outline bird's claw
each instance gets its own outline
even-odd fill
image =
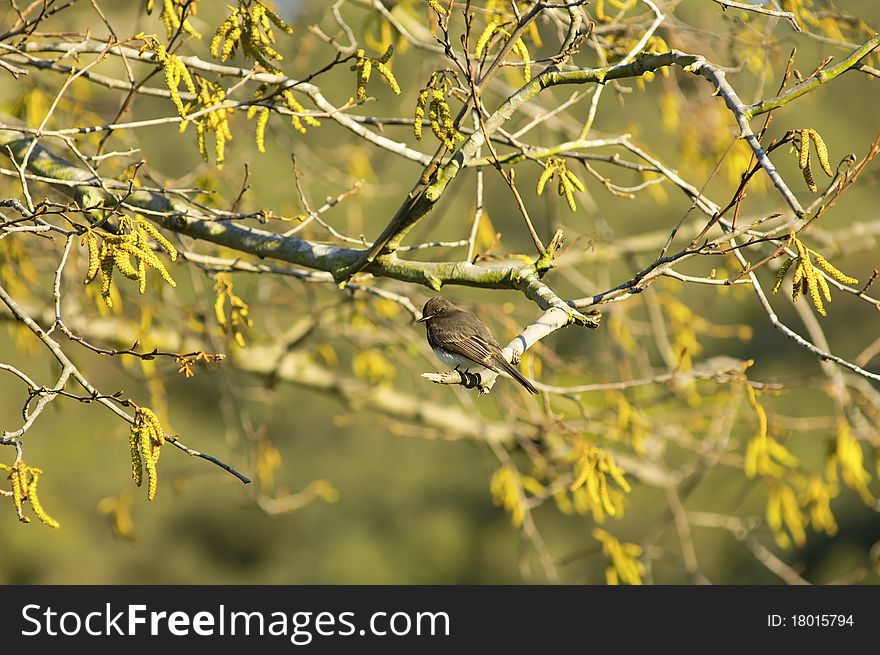
[[[479,373],[472,373],[468,371],[462,371],[457,366],[454,370],[459,373],[462,386],[469,389],[478,388],[481,393],[485,393],[482,383],[482,379]]]

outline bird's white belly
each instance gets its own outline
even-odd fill
[[[433,350],[439,360],[452,368],[458,367],[464,370],[475,369],[483,369],[483,367],[470,360],[459,355],[450,353],[439,348],[434,347]]]

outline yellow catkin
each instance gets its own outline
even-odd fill
[[[428,113],[429,123],[435,136],[442,141],[445,139],[445,134],[438,120],[438,103],[433,99],[430,104]]]
[[[821,275],[817,275],[816,279],[818,283],[821,290],[823,296],[826,302],[831,302],[831,298],[830,289],[825,277]]]
[[[809,164],[809,139],[806,133],[806,130],[802,130],[800,133],[799,165],[801,169],[807,168]]]
[[[147,476],[148,490],[147,494],[148,500],[152,501],[155,497],[157,486],[157,472],[155,460],[153,458],[153,448],[150,437],[149,431],[145,425],[141,424],[138,431],[141,458],[145,466]]]
[[[117,248],[143,260],[149,266],[157,271],[165,282],[172,287],[176,287],[176,283],[171,277],[161,260],[145,245],[142,249],[129,241],[124,241],[118,244]]]
[[[383,79],[396,95],[400,95],[401,91],[397,81],[394,76],[390,68],[386,64],[381,61],[376,61],[374,64],[377,70]]]
[[[427,0],[428,5],[438,14],[444,17],[447,13],[446,9],[439,4],[438,0]]]
[[[84,237],[88,251],[88,264],[86,273],[84,279],[84,284],[89,284],[96,276],[100,267],[99,250],[98,242],[97,238],[90,229]]]
[[[483,51],[497,29],[499,25],[494,21],[490,21],[478,39],[475,47],[474,56],[478,59],[482,56]]]
[[[631,487],[625,478],[623,470],[618,467],[608,455],[608,464],[607,471],[613,480],[624,492],[628,493],[631,491]]]
[[[269,7],[264,5],[265,14],[272,23],[287,34],[293,34],[293,28],[284,21]]]
[[[576,177],[574,173],[567,169],[566,169],[565,173],[568,178],[577,190],[581,192],[585,192],[585,187],[581,181]]]
[[[264,39],[269,42],[274,43],[275,39],[271,31],[271,26],[267,14],[267,7],[261,3],[257,2],[254,6],[252,16],[255,22],[259,23],[265,32]]]
[[[209,53],[215,58],[220,59],[220,48],[222,43],[224,43],[226,35],[232,26],[228,24],[227,20],[220,24],[220,25],[212,37],[209,46]]]
[[[758,439],[766,439],[768,434],[768,425],[766,412],[762,406],[758,403],[756,393],[754,389],[751,385],[746,385],[746,389],[749,402],[756,415],[758,422],[758,428],[755,437]]]
[[[180,21],[173,5],[172,0],[163,0],[163,8],[160,17],[166,29],[167,35],[172,36],[176,30],[180,27]]]
[[[807,257],[802,263],[803,272],[802,276],[804,280],[806,280],[808,284],[812,284],[813,279],[816,277],[817,273],[810,260]]]
[[[599,490],[599,494],[604,511],[610,516],[615,516],[616,512],[615,508],[611,502],[608,492],[607,481],[604,475],[598,476]]]
[[[757,475],[758,462],[758,458],[760,454],[760,441],[756,439],[752,439],[748,443],[744,457],[744,473],[747,478],[753,478]]]
[[[255,129],[255,139],[257,148],[260,153],[265,153],[265,129],[270,116],[270,111],[268,107],[263,107],[257,118]]]
[[[372,68],[372,60],[366,57],[363,50],[358,50],[358,60],[361,66],[360,75],[361,82],[364,86],[368,83],[371,76]]]
[[[813,193],[817,193],[818,188],[813,177],[811,168],[810,163],[810,158],[808,153],[807,162],[807,166],[803,170],[803,176],[806,183],[809,189]]]
[[[387,47],[381,56],[376,60],[381,63],[387,64],[390,60],[395,51],[395,47],[393,42],[389,42]],[[383,23],[383,26],[388,24],[387,23]]]
[[[146,267],[144,262],[141,258],[138,262],[138,266],[137,268],[139,287],[139,292],[142,296],[146,291]]]
[[[114,262],[118,270],[127,278],[133,280],[139,280],[138,270],[132,265],[128,254],[124,251],[120,249],[114,249]]]
[[[215,133],[215,161],[217,168],[222,168],[225,160],[225,134],[219,131]]]
[[[363,62],[369,60],[358,60],[356,67],[356,98],[360,101],[366,100],[367,96],[365,86],[367,75],[365,75],[365,63]]]
[[[785,276],[790,268],[792,264],[795,260],[794,258],[788,258],[780,267],[776,274],[776,281],[772,290],[772,293],[776,294],[781,286]]]
[[[188,18],[184,18],[182,22],[182,28],[184,32],[197,39],[202,39],[202,34],[200,33],[193,27]],[[195,15],[195,6],[193,3],[193,12]]]
[[[531,81],[531,73],[530,62],[531,58],[525,43],[521,38],[517,38],[514,44],[513,49],[520,57],[523,63],[523,74],[525,83]]]
[[[439,119],[442,130],[442,139],[448,148],[452,149],[455,145],[454,140],[463,140],[462,136],[455,127],[448,104],[443,93],[439,91],[435,91],[435,98],[439,95],[438,106]]]
[[[552,177],[556,169],[556,168],[549,160],[538,179],[536,187],[536,195],[540,196],[542,195],[546,184]]]
[[[820,294],[820,286],[818,282],[819,275],[811,268],[812,275],[806,279],[808,291],[812,302],[819,314],[826,317],[826,312]]]
[[[23,487],[20,472],[23,467],[23,463],[18,463],[12,470],[10,476],[13,498],[13,502],[20,521],[27,523],[29,520],[24,515],[22,505],[23,501],[26,496],[26,488]]]
[[[803,520],[796,497],[793,490],[787,485],[783,485],[780,492],[781,500],[781,510],[783,519],[786,527],[791,535],[793,540],[798,547],[803,546],[806,540],[806,536],[803,527]]]
[[[570,211],[575,212],[578,210],[574,199],[573,190],[573,186],[566,176],[562,175],[560,178],[562,185],[565,198],[569,207]]]
[[[599,492],[599,481],[601,476],[591,469],[589,477],[586,482],[586,489],[592,505],[595,507],[601,507],[601,498]]]
[[[181,117],[185,117],[186,110],[179,96],[179,86],[181,81],[190,93],[196,94],[194,83],[187,68],[177,57],[166,50],[164,45],[155,40],[155,38],[150,38],[141,49],[142,51],[149,50],[154,52],[156,61],[162,66],[166,84],[172,101]]]
[[[225,328],[227,324],[224,308],[226,297],[224,293],[218,291],[214,304],[215,319],[220,327]]]
[[[796,266],[792,281],[793,285],[799,285],[803,278],[804,272],[804,259],[802,256],[797,258],[798,265]]]
[[[142,247],[138,241],[139,235],[135,234],[126,235],[113,243],[114,251],[113,253],[115,258],[117,252],[127,253],[128,254],[144,260],[151,266],[156,262],[161,263],[156,255],[147,247]]]
[[[198,122],[196,126],[197,138],[197,142],[198,150],[203,160],[207,162],[208,158],[207,151],[205,143],[205,130],[204,123]]]
[[[28,498],[35,516],[43,523],[48,526],[56,529],[60,527],[59,522],[47,514],[41,504],[37,493],[39,476],[41,472],[39,469],[31,469],[33,477],[28,488]]]
[[[176,261],[178,253],[173,244],[166,238],[161,233],[150,221],[143,219],[139,219],[138,224],[144,231],[156,241],[158,245],[166,251],[172,261]]]
[[[303,123],[312,127],[319,127],[321,123],[307,112],[304,106],[295,98],[290,90],[285,89],[282,94],[286,105],[291,111],[301,115],[295,115],[291,116],[291,122],[297,131],[303,134],[307,131],[302,124]]]
[[[453,122],[449,106],[444,97],[438,104],[439,119],[442,129],[444,142],[451,148],[454,147],[454,139],[458,134]]]
[[[430,89],[426,87],[420,91],[417,101],[414,116],[414,135],[417,140],[421,140],[422,136],[422,125],[424,118],[425,110],[428,100]]]
[[[132,465],[132,477],[136,485],[140,487],[142,483],[143,469],[143,460],[141,456],[140,437],[136,422],[131,428],[129,435],[130,456]]]
[[[815,145],[820,164],[823,170],[830,178],[834,175],[830,166],[827,147],[824,141],[817,131],[810,129],[808,131],[809,137]]]
[[[176,56],[170,55],[168,56],[173,60],[173,64],[177,70],[177,77],[176,77],[178,84],[182,80],[187,91],[193,94],[196,94],[196,88],[187,68]],[[186,111],[179,107],[181,116],[185,116]]]
[[[101,296],[107,306],[112,308],[112,301],[110,292],[114,267],[114,262],[113,255],[105,250],[104,256],[102,257],[100,265],[101,275]]]
[[[165,444],[164,432],[158,418],[154,412],[148,408],[141,408],[140,412],[145,422],[153,434],[150,436],[160,445]]]
[[[355,54],[357,65],[358,78],[361,84],[365,84],[370,81],[370,75],[373,69],[373,65],[372,63],[363,50],[358,50]]]
[[[817,266],[835,280],[845,284],[858,284],[858,279],[846,275],[835,267],[820,254],[814,252],[814,259]]]
[[[229,57],[235,48],[240,42],[242,31],[240,27],[236,26],[230,30],[226,40],[223,45],[220,57],[221,61],[226,61]]]

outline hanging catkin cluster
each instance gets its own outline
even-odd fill
[[[480,59],[495,35],[499,35],[509,39],[511,35],[499,22],[494,21],[490,21],[478,39],[475,48],[474,55],[476,59]],[[510,49],[517,54],[522,61],[524,82],[529,82],[531,78],[530,55],[526,45],[521,37],[517,37]]]
[[[44,524],[53,528],[57,528],[61,525],[46,513],[41,504],[38,495],[38,484],[42,470],[28,465],[20,459],[11,467],[0,463],[0,470],[11,471],[7,479],[10,481],[12,499],[19,520],[24,523],[29,523],[30,519],[24,515],[23,503],[28,500],[35,516]]]
[[[231,12],[219,27],[212,38],[209,48],[212,56],[225,62],[237,49],[241,50],[244,56],[258,62],[265,70],[278,74],[282,73],[274,63],[284,58],[274,47],[276,41],[272,27],[273,24],[287,34],[292,34],[293,29],[288,25],[272,10],[258,0],[248,3],[240,2],[238,7],[229,7]]]
[[[178,57],[168,52],[164,45],[153,36],[146,38],[139,51],[143,53],[148,51],[154,53],[156,62],[160,64],[163,70],[166,84],[172,101],[181,117],[186,117],[186,110],[179,94],[179,87],[182,82],[187,91],[192,94],[196,93],[194,82],[187,68]]]
[[[619,489],[626,493],[630,492],[631,488],[624,476],[623,470],[618,467],[611,456],[602,449],[587,443],[582,443],[573,451],[575,480],[571,484],[568,490],[573,491],[583,488],[587,490],[587,495],[593,514],[597,521],[601,522],[605,515],[614,516],[618,513],[618,508],[610,492],[615,490],[609,488],[608,477],[616,484]]]
[[[178,130],[183,133],[191,122],[195,122],[199,153],[204,161],[209,162],[206,137],[209,132],[214,135],[214,151],[216,167],[222,168],[225,156],[225,144],[233,138],[228,121],[234,110],[229,107],[224,106],[226,99],[225,89],[220,85],[198,76],[199,91],[196,100],[196,111],[205,111],[194,119],[182,121]],[[186,105],[186,111],[190,112],[192,105]]]
[[[159,459],[161,446],[165,443],[164,431],[156,415],[149,408],[138,408],[130,430],[129,441],[133,480],[137,486],[141,487],[145,471],[148,484],[148,500],[152,501],[155,497],[157,486],[157,469],[156,465]]]
[[[831,178],[833,174],[828,157],[828,150],[824,141],[817,131],[809,128],[794,130],[794,134],[798,135],[797,152],[799,169],[801,169],[806,183],[811,192],[816,193],[818,189],[812,173],[810,142],[814,143],[821,168]],[[795,150],[794,142],[791,150]]]
[[[361,101],[367,100],[366,85],[370,79],[373,69],[377,70],[384,81],[395,94],[399,95],[401,91],[397,81],[388,65],[390,59],[394,52],[394,44],[390,43],[384,53],[379,58],[368,57],[363,49],[356,50],[355,63],[350,67],[356,74],[356,100]]]
[[[451,85],[444,72],[437,71],[432,74],[427,85],[419,93],[414,116],[414,136],[421,141],[422,135],[422,126],[426,108],[428,111],[429,123],[435,136],[450,149],[454,148],[456,140],[463,140],[464,138],[455,127],[447,99]]]
[[[216,276],[214,289],[216,294],[214,303],[215,317],[219,326],[232,337],[236,345],[243,348],[246,344],[243,332],[253,324],[249,314],[249,305],[233,292],[233,283],[227,275],[220,274]],[[229,306],[229,314],[227,318],[225,307],[228,300]]]
[[[823,272],[833,279],[844,284],[858,284],[858,280],[843,273],[829,262],[820,254],[806,246],[792,233],[789,237],[789,244],[794,246],[797,252],[797,256],[788,258],[777,271],[776,282],[773,288],[773,293],[777,293],[788,271],[794,266],[794,271],[792,281],[792,300],[796,301],[802,293],[809,296],[815,308],[823,316],[827,315],[822,301],[831,302],[830,289]]]
[[[265,129],[272,110],[269,105],[274,106],[285,106],[291,113],[291,124],[298,133],[306,134],[306,126],[313,127],[320,127],[320,121],[313,117],[295,97],[289,88],[285,88],[278,91],[277,86],[273,92],[269,90],[269,85],[261,84],[254,93],[254,104],[249,106],[246,115],[249,120],[256,116],[255,138],[257,147],[260,153],[265,152]],[[261,100],[267,97],[271,99],[266,101]]]
[[[119,271],[126,278],[138,281],[139,291],[142,295],[146,289],[146,272],[148,267],[157,271],[165,282],[176,288],[176,284],[159,258],[153,251],[148,241],[150,237],[167,253],[173,262],[177,259],[177,250],[150,222],[140,218],[135,219],[134,226],[127,216],[120,223],[120,234],[101,234],[90,228],[85,232],[82,240],[88,251],[88,263],[84,283],[89,285],[101,272],[101,295],[108,307],[112,307],[111,286],[114,269]]]
[[[538,179],[536,187],[536,195],[541,196],[544,190],[546,183],[551,180],[555,174],[558,178],[558,192],[560,196],[565,196],[568,205],[571,211],[575,212],[577,208],[574,199],[574,190],[585,191],[583,183],[567,168],[565,160],[555,157],[551,157],[546,160],[544,169]]]
[[[160,19],[165,27],[168,38],[171,39],[180,30],[198,39],[202,38],[201,34],[193,28],[189,21],[188,16],[195,16],[197,13],[197,5],[195,0],[163,0],[160,15]],[[153,9],[154,0],[146,0],[146,10],[147,14],[151,14]]]

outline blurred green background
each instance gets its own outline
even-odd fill
[[[282,466],[274,475],[277,488],[296,492],[323,478],[339,493],[335,504],[318,499],[293,513],[269,516],[256,505],[249,489],[215,467],[167,447],[161,460],[159,493],[152,504],[131,484],[126,427],[103,408],[58,399],[27,435],[27,461],[42,468],[41,496],[45,509],[63,524],[59,531],[18,523],[10,506],[0,522],[0,583],[508,583],[544,581],[533,549],[493,502],[487,484],[498,463],[484,445],[399,436],[372,413],[352,410],[335,399],[285,384],[269,389],[262,381],[239,376],[244,403],[280,453]],[[239,118],[222,173],[200,163],[191,131],[181,137],[172,125],[146,129],[134,135],[148,168],[163,178],[192,180],[192,172],[213,177],[218,188],[238,189],[246,161],[251,165],[249,204],[291,216],[299,211],[292,189],[289,154],[295,151],[312,204],[343,192],[356,178],[366,179],[359,198],[341,209],[351,234],[376,235],[418,174],[418,167],[391,154],[367,149],[331,123],[300,137],[283,121],[270,121],[265,156],[254,153],[251,123]],[[687,304],[713,322],[751,325],[752,340],[710,339],[702,356],[755,358],[752,379],[802,383],[797,393],[775,400],[779,412],[795,416],[821,414],[829,405],[816,361],[772,329],[751,294],[688,289]],[[877,133],[878,81],[850,73],[778,114],[770,135],[798,126],[816,126],[829,144],[835,162],[851,151],[862,157]],[[593,186],[591,202],[575,216],[561,216],[563,204],[527,193],[526,201],[542,235],[559,226],[599,244],[645,231],[668,230],[689,207],[687,200],[668,187],[668,203],[615,199]],[[188,382],[164,364],[172,426],[185,442],[253,475],[251,456],[222,424],[216,369],[202,369]],[[811,534],[805,549],[776,553],[814,582],[830,582],[870,564],[869,549],[880,540],[878,514],[846,489],[832,504],[840,529],[835,539]],[[534,514],[564,582],[603,583],[605,563],[591,534],[591,517],[563,516],[550,504]],[[628,131],[662,161],[676,162],[677,136],[663,131],[657,109],[657,81],[644,93],[605,97],[596,122],[598,135]],[[780,581],[725,531],[695,527],[694,538],[702,573],[718,583],[776,583]],[[833,352],[851,358],[878,335],[876,315],[864,304],[837,292],[830,319],[823,321]],[[694,512],[736,507],[737,515],[762,515],[764,498],[741,475],[715,475],[697,488],[686,507]],[[412,240],[461,238],[472,209],[472,176],[463,176],[429,222],[415,230]],[[668,523],[661,493],[635,484],[624,517],[605,526],[621,539],[637,541],[648,530]],[[279,13],[297,25],[293,40],[280,46],[290,70],[304,71],[327,59],[329,49],[317,45],[298,50],[297,35],[324,13],[326,2],[279,2]],[[434,68],[411,51],[392,62],[405,95],[399,102],[383,88],[370,89],[378,99],[364,111],[388,116],[413,107],[418,88]],[[507,251],[528,251],[529,242],[520,227],[513,202],[496,175],[487,174],[487,209]],[[877,219],[876,165],[825,219],[836,228]],[[84,351],[71,350],[99,388],[145,397],[139,375]],[[157,16],[145,17],[140,2],[101,2],[117,33],[162,32]],[[653,582],[677,584],[690,581],[681,569],[674,530],[667,526],[653,556]],[[55,369],[39,350],[18,348],[5,330],[0,357],[48,384]],[[715,3],[684,1],[674,19],[727,34],[735,12],[723,15]],[[279,282],[280,297],[247,296],[255,281],[242,279],[240,287],[260,322],[261,299],[281,325],[294,321],[297,313],[283,302],[301,292],[294,283]],[[803,73],[837,48],[796,36],[781,22],[775,31],[784,53],[796,43]],[[565,332],[548,340],[547,347],[560,356],[608,352],[608,336],[602,328],[590,334],[586,345]],[[132,508],[134,540],[115,537],[109,517],[98,510],[103,498],[121,496]],[[448,296],[469,304],[515,302],[521,324],[534,315],[518,294],[449,289]],[[0,377],[0,425],[18,427],[22,386],[5,374]],[[600,285],[612,286],[632,275],[633,262],[587,262],[579,270]],[[105,34],[90,7],[85,2],[59,16],[54,28]],[[119,95],[82,84],[81,109],[109,119],[118,105]],[[862,242],[860,251],[842,261],[841,268],[864,280],[878,264],[875,244]],[[355,92],[351,73],[342,66],[319,81],[336,105]],[[401,369],[395,382],[439,403],[447,402],[451,389],[430,385]],[[880,6],[869,0],[841,4],[873,26],[880,25]],[[11,106],[29,83],[1,76],[0,105]],[[165,100],[137,100],[138,118],[169,115]],[[599,355],[577,382],[614,378]],[[64,78],[31,70],[31,78],[49,93],[56,92]],[[779,208],[776,196],[750,198],[752,216]],[[821,468],[822,448],[802,440],[797,454]],[[706,190],[716,200],[730,193],[729,181],[720,175]],[[201,3],[198,26],[203,29],[222,8]],[[737,40],[705,53],[730,63]],[[786,179],[798,180],[795,158],[778,158]],[[418,307],[430,295],[427,289],[404,289]],[[3,198],[19,192],[13,179],[0,178]],[[524,188],[530,188],[539,168],[520,168]],[[584,294],[561,279],[555,280],[561,296]],[[389,127],[388,134],[414,143],[406,127]],[[488,398],[474,401],[491,416],[500,411]],[[780,304],[780,318],[798,325],[792,308]],[[746,102],[758,97],[751,80],[740,90]],[[423,335],[401,316],[400,329]],[[571,92],[564,89],[552,91],[562,102]],[[859,580],[880,583],[876,571]],[[206,58],[205,42],[193,48]]]

